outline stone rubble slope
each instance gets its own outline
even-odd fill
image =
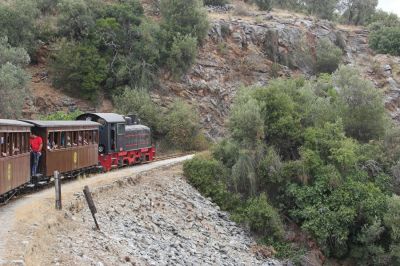
[[[181,165],[156,173],[151,173],[121,181],[116,185],[98,189],[94,194],[94,199],[98,212],[97,217],[102,232],[93,230],[93,221],[82,194],[77,195],[77,203],[70,206],[65,215],[67,222],[53,230],[56,234],[54,239],[55,245],[50,245],[51,264],[66,265],[282,265],[279,261],[272,259],[259,258],[250,251],[256,244],[246,231],[230,220],[228,214],[219,210],[217,206],[202,196],[184,180],[181,174]],[[32,253],[38,252],[33,249]]]

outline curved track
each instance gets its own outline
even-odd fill
[[[15,236],[16,226],[18,226],[18,215],[27,210],[27,209],[31,210],[35,208],[41,209],[39,205],[46,205],[46,208],[53,208],[55,197],[54,188],[50,187],[36,193],[25,195],[11,202],[7,205],[0,207],[0,265],[8,265],[5,260],[6,256],[4,256],[10,252],[7,245],[8,241]],[[124,168],[110,172],[97,175],[94,178],[80,179],[69,182],[62,185],[62,198],[67,199],[76,192],[81,192],[83,187],[87,185],[91,187],[95,187],[111,183],[121,178],[138,174],[158,168],[175,164],[180,163],[193,157],[193,155],[185,155],[187,156],[178,157],[170,159],[158,160],[148,164],[139,165],[132,167]],[[43,215],[38,211],[37,215]],[[31,218],[34,220],[35,216]]]

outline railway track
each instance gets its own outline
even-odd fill
[[[50,187],[54,186],[54,180],[52,177],[49,182],[44,183],[40,183],[33,187],[32,184],[28,184],[21,188],[12,192],[7,198],[0,202],[0,207],[6,205],[11,202],[17,200],[22,197],[33,194]],[[90,178],[94,177],[103,172],[92,173],[94,172],[77,172],[67,175],[63,175],[61,180],[63,184],[69,182],[76,180],[79,176],[86,175]],[[182,153],[177,153],[159,156],[156,156],[153,161],[145,163],[150,164],[154,162],[162,161],[181,157],[192,154],[188,152],[184,152]],[[123,169],[137,166],[142,164],[137,164],[129,166],[123,166],[112,170],[109,172],[117,171]]]

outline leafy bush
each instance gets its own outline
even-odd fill
[[[371,17],[373,15],[378,4],[378,0],[348,0],[339,2],[339,7],[342,13],[342,17],[345,23],[350,24],[358,25],[362,25],[366,23]]]
[[[296,154],[298,145],[301,140],[301,127],[298,115],[295,109],[296,105],[293,100],[281,87],[286,87],[290,84],[283,80],[279,80],[275,82],[272,82],[269,87],[254,89],[254,98],[258,101],[261,108],[261,115],[264,121],[265,142],[269,145],[275,146],[282,156],[286,158]]]
[[[229,119],[229,127],[232,133],[232,138],[237,141],[242,143],[244,145],[255,145],[258,141],[264,137],[264,122],[261,115],[261,109],[258,103],[255,99],[250,99],[246,102],[238,102],[234,103]]]
[[[169,57],[167,63],[167,65],[175,78],[179,77],[187,71],[194,62],[196,57],[197,51],[197,46],[196,39],[189,35],[183,36],[178,35],[178,36],[174,38],[173,43],[171,49],[169,53]]]
[[[146,90],[138,88],[134,89],[127,87],[126,86],[122,93],[113,97],[114,103],[116,107],[117,112],[123,114],[136,114],[140,118],[142,123],[150,127],[157,137],[163,134],[165,130],[162,122],[163,118],[162,113],[158,106],[152,102],[150,96]]]
[[[171,107],[167,114],[165,118],[165,123],[167,130],[166,136],[168,141],[176,147],[180,148],[184,150],[189,150],[193,148],[193,141],[199,133],[201,134],[199,126],[199,119],[198,115],[192,107],[185,103],[181,101],[176,101]]]
[[[235,164],[232,168],[231,179],[229,183],[232,188],[233,186],[235,193],[241,193],[245,197],[253,196],[256,194],[257,190],[256,169],[254,159],[249,152],[244,150],[239,152],[238,158]]]
[[[322,39],[318,42],[317,46],[316,55],[317,58],[316,63],[316,69],[317,73],[331,73],[335,71],[338,67],[341,60],[342,54],[342,50],[332,43],[330,40],[326,39]]]
[[[345,182],[337,187],[331,185],[332,177],[327,171],[324,175],[318,176],[316,181],[313,186],[297,187],[292,187],[290,190],[295,199],[298,209],[292,211],[292,214],[303,221],[302,227],[314,235],[325,252],[331,256],[340,257],[346,255],[349,250],[349,244],[357,241],[351,237],[361,233],[359,225],[367,225],[375,221],[375,216],[381,217],[385,209],[385,197],[376,186],[371,183],[366,183],[350,181]]]
[[[5,118],[20,118],[25,99],[29,96],[29,91],[25,89],[29,78],[27,73],[22,69],[29,63],[30,59],[26,51],[22,48],[17,48],[11,47],[8,43],[8,39],[5,37],[0,39],[0,115]]]
[[[219,162],[215,160],[211,160],[203,158],[197,156],[190,160],[185,162],[183,168],[185,176],[187,177],[189,182],[205,196],[207,197],[211,197],[215,203],[216,203],[224,210],[233,211],[240,206],[240,201],[238,196],[231,193],[227,191],[226,187],[223,181],[226,177],[226,170]]]
[[[346,134],[358,140],[367,142],[373,139],[380,139],[384,135],[386,124],[386,112],[382,100],[382,96],[380,92],[374,88],[373,84],[369,81],[360,77],[359,72],[354,68],[347,66],[341,66],[335,74],[333,80],[335,85],[338,89],[338,94],[337,105],[344,123]]]
[[[333,19],[335,11],[336,11],[339,0],[307,0],[303,2],[305,2],[306,8],[308,12],[321,18],[330,20]]]
[[[265,191],[268,192],[268,195],[272,195],[272,200],[278,193],[279,185],[282,185],[283,179],[283,171],[284,165],[279,155],[273,148],[269,147],[266,152],[265,155],[260,162],[257,168],[258,189],[261,191]]]
[[[225,139],[224,139],[215,147],[213,152],[213,156],[216,160],[220,161],[229,169],[231,169],[235,164],[238,159],[239,155],[239,148],[237,144],[232,141]]]
[[[203,4],[201,0],[165,0],[161,2],[161,14],[163,19],[162,23],[162,27],[167,31],[170,39],[168,42],[172,44],[176,35],[179,34],[183,36],[189,35],[195,38],[200,44],[207,35],[209,24],[207,20],[207,16],[206,11],[203,7]]]
[[[74,40],[81,40],[87,37],[95,24],[95,19],[90,6],[88,6],[87,2],[82,0],[62,0],[58,6],[60,13],[60,17],[58,23],[60,30],[60,34],[63,36],[67,36]]]
[[[273,10],[272,9],[273,0],[253,0],[260,10],[267,11]]]
[[[106,61],[99,54],[96,48],[92,46],[70,43],[63,43],[55,55],[55,58],[51,65],[51,67],[53,74],[53,83],[56,88],[60,88],[70,93],[76,93],[81,97],[93,101],[97,100],[101,87],[101,83],[106,79]]]
[[[204,4],[204,5],[211,6],[223,6],[228,3],[229,3],[229,0],[203,0]]]
[[[386,53],[398,56],[400,55],[400,28],[399,26],[397,27],[385,27],[379,30],[375,31],[373,31],[370,35],[369,41],[370,47],[379,53]]]
[[[75,120],[79,115],[83,114],[83,112],[79,110],[74,110],[76,111],[68,112],[58,111],[54,113],[43,116],[39,119],[44,120]]]
[[[261,194],[260,196],[252,198],[247,201],[246,206],[241,216],[240,221],[249,224],[251,230],[260,234],[266,235],[274,239],[278,240],[283,238],[284,232],[283,225],[278,213],[268,202],[266,194]]]
[[[23,67],[29,64],[30,60],[29,56],[25,49],[12,47],[11,46],[8,42],[8,38],[6,37],[2,37],[4,38],[0,38],[0,65],[4,65],[6,63],[10,63],[14,65],[14,66],[18,66]]]
[[[110,90],[127,85],[131,87],[141,87],[150,88],[157,80],[156,75],[160,61],[160,52],[163,44],[160,40],[160,30],[157,24],[145,19],[143,12],[143,8],[139,2],[135,0],[130,0],[119,3],[109,4],[104,8],[103,16],[97,20],[94,32],[90,42],[97,46],[102,55],[108,62],[109,73],[106,84],[106,89]]]
[[[57,8],[57,6],[61,0],[35,0],[37,4],[38,9],[42,12],[40,13],[47,15],[55,12]]]
[[[19,0],[12,3],[4,3],[4,2],[0,4],[0,36],[7,36],[9,42],[11,46],[16,47],[21,47],[28,51],[28,53],[32,55],[37,47],[35,37],[36,35],[35,20],[39,13],[38,9],[33,1],[25,0]]]
[[[22,68],[15,66],[8,62],[0,67],[0,99],[1,97],[0,106],[0,113],[3,118],[18,118],[20,117],[25,98],[28,94],[27,95],[26,85],[28,81],[28,77],[26,73]]]

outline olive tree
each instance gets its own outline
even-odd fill
[[[364,79],[357,70],[349,66],[341,66],[335,73],[333,78],[334,84],[338,91],[338,100],[337,102],[338,108],[344,123],[346,134],[360,141],[367,142],[372,139],[379,139],[384,135],[386,126],[386,113],[381,93],[376,89],[370,81]]]
[[[28,80],[28,76],[24,70],[8,62],[0,67],[0,113],[2,117],[7,118],[16,118],[20,117],[25,98],[27,95],[26,85]]]
[[[14,48],[9,45],[7,37],[0,39],[0,112],[0,116],[7,118],[15,118],[20,117],[26,95],[28,97],[28,92],[26,89],[26,85],[28,80],[28,76],[22,68],[27,65],[30,61],[28,54],[23,48]]]

